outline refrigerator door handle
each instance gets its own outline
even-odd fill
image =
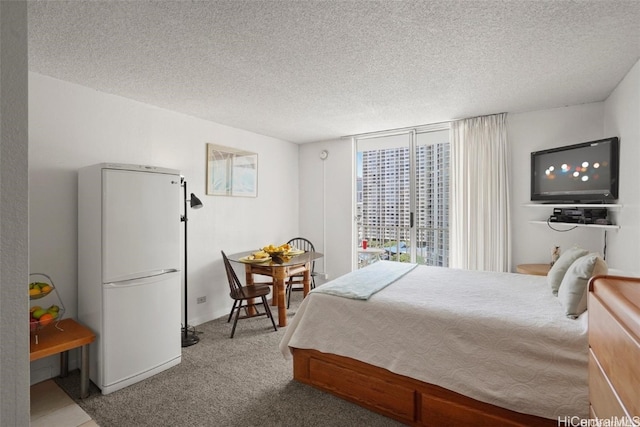
[[[141,276],[137,276],[133,278],[109,282],[102,285],[106,288],[112,288],[130,286],[136,286],[154,282],[160,280],[161,280],[169,274],[177,273],[180,271],[177,269],[165,269],[157,271]]]

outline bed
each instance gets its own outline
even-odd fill
[[[417,266],[366,300],[321,293],[322,285],[304,299],[279,345],[283,355],[293,359],[294,379],[334,394],[409,425],[510,425],[515,426],[558,425],[558,419],[567,416],[588,417],[588,314],[584,313],[576,319],[568,319],[558,299],[552,294],[545,277],[506,273],[478,272],[437,267]],[[384,269],[387,262],[382,261],[343,276],[344,281],[364,270],[375,268],[374,276]]]

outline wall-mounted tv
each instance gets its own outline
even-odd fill
[[[618,197],[619,161],[619,139],[614,137],[539,151],[531,152],[531,201],[545,201],[559,203],[601,203],[615,201]]]

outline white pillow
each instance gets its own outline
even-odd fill
[[[547,275],[547,280],[550,285],[554,295],[558,295],[558,290],[567,271],[572,264],[579,258],[588,254],[587,250],[575,246],[562,253],[558,259],[550,269]]]
[[[576,318],[580,316],[587,308],[587,301],[588,291],[587,287],[589,279],[596,275],[606,275],[608,271],[606,263],[595,253],[591,253],[576,260],[568,269],[562,281],[558,292],[558,296],[565,310],[567,317]]]

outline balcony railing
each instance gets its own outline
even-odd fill
[[[359,242],[366,238],[369,247],[381,248],[385,249],[382,259],[404,262],[410,262],[411,243],[410,238],[410,227],[372,226],[359,224],[358,229],[358,236]],[[447,267],[449,255],[449,228],[438,228],[416,227],[416,263],[426,265]]]

